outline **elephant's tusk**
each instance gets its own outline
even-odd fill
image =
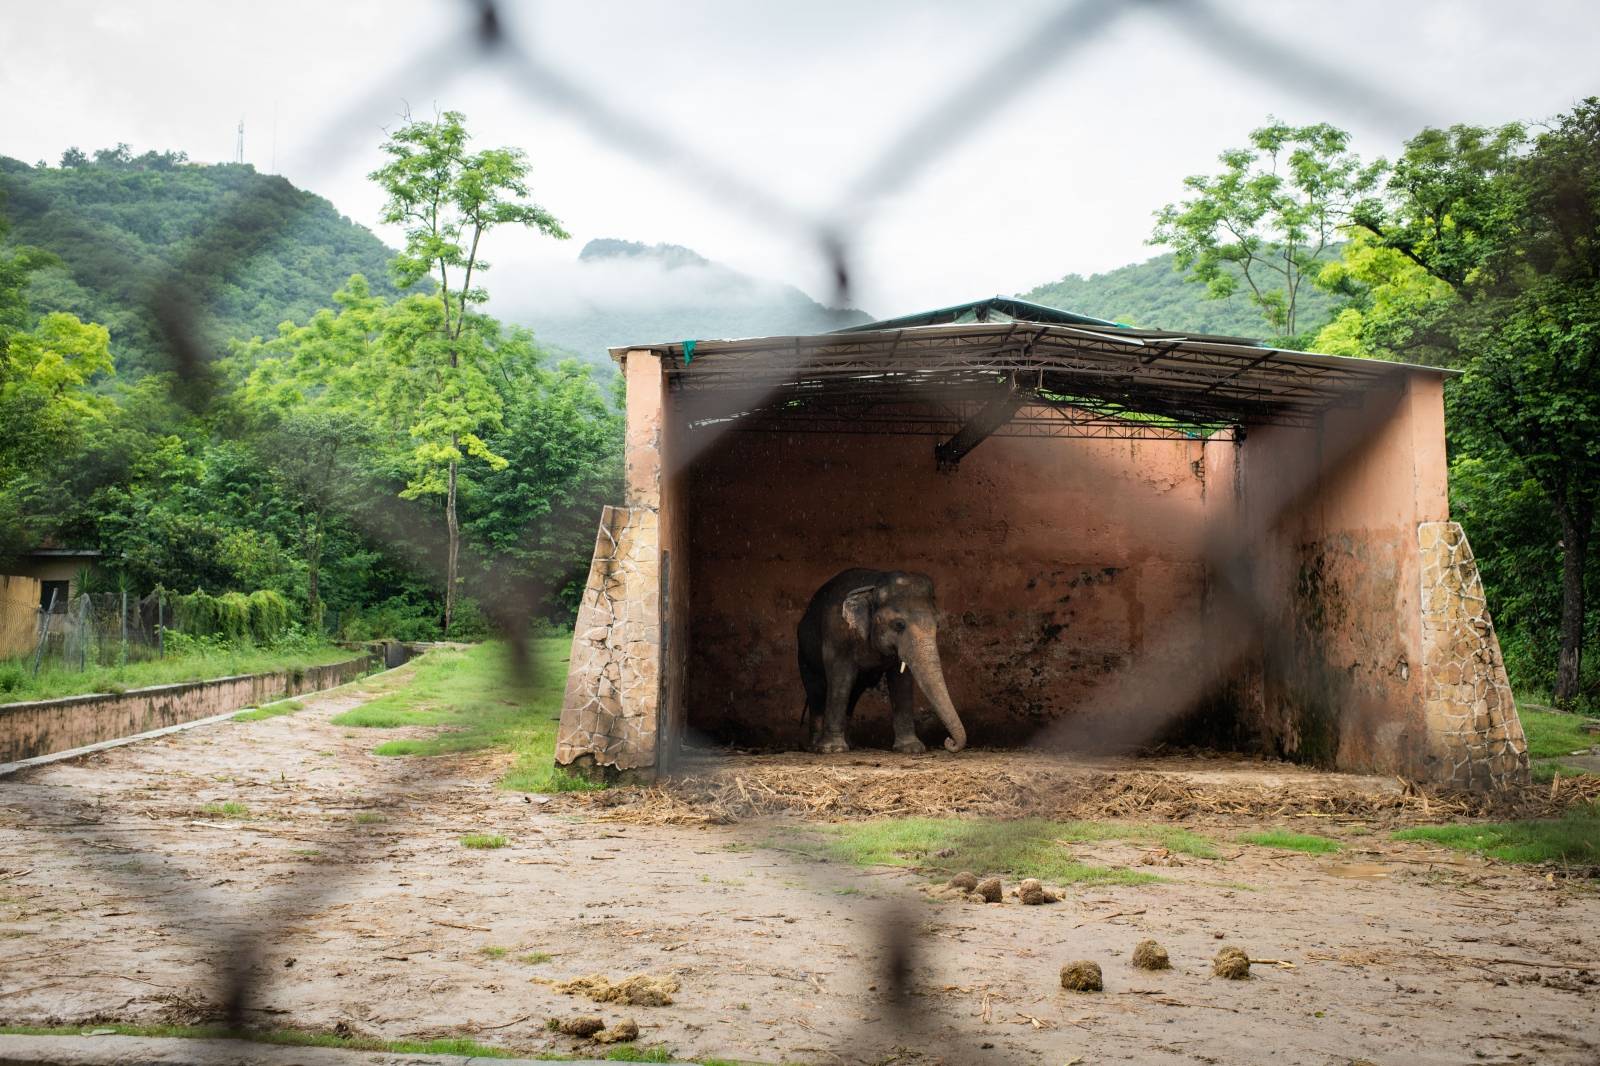
[[[907,664],[903,659],[900,665],[900,673],[904,673],[907,669]]]

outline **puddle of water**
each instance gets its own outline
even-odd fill
[[[1335,877],[1369,880],[1388,879],[1393,871],[1393,866],[1372,862],[1330,864],[1325,868],[1326,872]]]

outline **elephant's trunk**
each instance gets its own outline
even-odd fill
[[[903,658],[908,663],[916,681],[949,734],[944,746],[951,752],[960,752],[966,745],[966,732],[949,696],[943,676],[941,662],[935,640],[930,636],[917,636],[904,650]]]

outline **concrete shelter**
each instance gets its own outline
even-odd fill
[[[1470,547],[1448,513],[1442,369],[1274,349],[1247,339],[1141,329],[1000,297],[815,336],[683,341],[612,348],[627,384],[626,499],[605,509],[576,630],[555,761],[580,771],[647,776],[670,767],[685,735],[759,747],[798,745],[801,699],[793,627],[816,587],[849,565],[924,571],[934,578],[943,615],[939,642],[948,685],[974,746],[1025,745],[1080,751],[1128,748],[1165,740],[1259,752],[1343,770],[1391,773],[1443,786],[1496,790],[1528,779],[1526,748]],[[869,695],[858,710],[854,743],[887,746],[887,701]]]

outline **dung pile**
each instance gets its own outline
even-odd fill
[[[631,1042],[637,1039],[639,1035],[639,1027],[633,1019],[625,1018],[612,1027],[603,1030],[595,1034],[594,1038],[597,1042],[606,1044]]]
[[[603,1044],[631,1042],[637,1039],[640,1028],[632,1018],[625,1018],[608,1028],[603,1019],[597,1016],[579,1016],[564,1020],[551,1017],[547,1023],[547,1029],[582,1039],[590,1039]]]
[[[1217,953],[1213,962],[1213,973],[1217,976],[1233,980],[1242,980],[1249,977],[1250,969],[1250,961],[1246,952],[1237,947],[1224,945]]]
[[[1152,939],[1144,939],[1137,944],[1132,955],[1132,963],[1137,968],[1154,971],[1170,969],[1170,961],[1167,951],[1159,943]]]
[[[1079,960],[1064,965],[1060,972],[1060,984],[1063,989],[1078,992],[1098,992],[1103,990],[1102,973],[1098,964],[1088,960]]]
[[[552,1019],[556,1023],[555,1028],[561,1033],[582,1038],[587,1038],[605,1029],[605,1023],[603,1019],[597,1016],[580,1016],[564,1020]]]
[[[1060,899],[1056,894],[1045,888],[1039,880],[1032,878],[1023,879],[1016,892],[1023,905],[1039,905],[1056,902]]]

